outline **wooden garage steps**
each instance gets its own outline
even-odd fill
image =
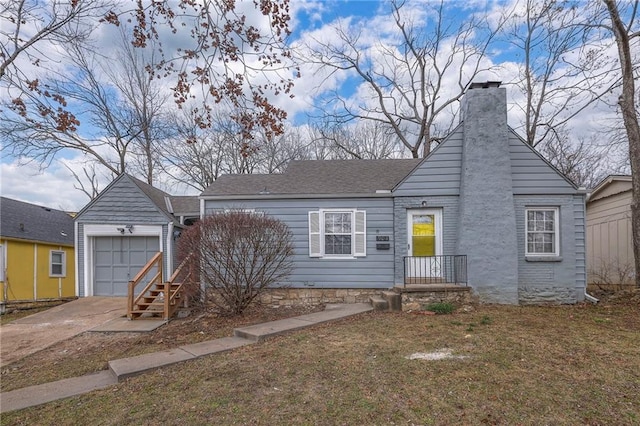
[[[182,277],[182,282],[176,282],[177,277],[179,276],[186,262],[186,258],[167,281],[163,281],[163,268],[162,253],[158,252],[140,271],[133,280],[129,282],[128,289],[128,306],[127,315],[130,320],[137,319],[156,319],[159,317],[166,321],[173,316],[177,309],[182,297],[183,283],[187,281],[189,275]],[[136,294],[136,286],[147,280],[148,278],[148,282],[142,290]]]

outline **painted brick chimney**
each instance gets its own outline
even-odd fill
[[[509,148],[509,131],[507,123],[506,89],[500,87],[500,82],[471,83],[462,102],[461,116],[464,134],[463,141],[457,253],[467,254],[469,283],[481,299],[499,303],[518,304],[518,251],[515,210],[513,193],[511,163]]]

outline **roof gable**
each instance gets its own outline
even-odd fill
[[[168,194],[127,174],[121,174],[102,191],[99,195],[80,211],[76,218],[77,221],[116,223],[131,221],[154,223],[176,220],[169,212],[165,199],[169,197]]]
[[[463,128],[461,123],[412,171],[397,185],[393,192],[395,196],[459,195],[461,169]]]
[[[623,175],[610,175],[600,182],[593,190],[589,196],[588,201],[589,202],[604,198],[632,190],[632,183],[631,176]]]
[[[7,198],[0,197],[0,234],[5,238],[11,238],[73,246],[74,230],[74,219],[66,212]]]
[[[421,164],[398,185],[394,191],[394,196],[459,195],[462,166],[464,131],[461,123]],[[560,194],[575,193],[577,189],[575,185],[563,175],[534,149],[530,146],[509,127],[509,151],[513,192],[514,195],[541,194]]]
[[[509,128],[509,152],[511,161],[513,192],[515,195],[552,194],[572,194],[576,192],[577,188],[572,182],[552,165],[539,153],[522,139],[513,129]]]

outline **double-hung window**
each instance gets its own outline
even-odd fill
[[[525,255],[534,256],[559,256],[559,208],[547,207],[526,208],[526,246]]]
[[[66,253],[63,251],[56,251],[52,250],[50,253],[50,277],[66,277],[66,266],[65,268]]]
[[[366,257],[366,212],[353,209],[332,209],[330,210],[309,211],[309,257]]]

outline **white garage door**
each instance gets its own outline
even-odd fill
[[[126,296],[128,283],[140,270],[159,250],[159,237],[116,236],[118,237],[94,237],[94,296]]]

